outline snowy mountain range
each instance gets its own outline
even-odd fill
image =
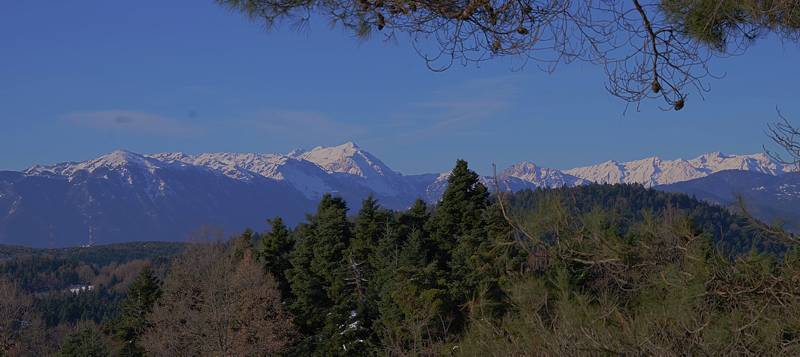
[[[665,160],[655,157],[626,162],[609,161],[596,165],[565,170],[565,173],[597,183],[637,183],[649,187],[686,181],[708,176],[713,173],[728,170],[752,171],[771,175],[775,175],[792,171],[791,167],[782,165],[763,153],[748,155],[726,155],[719,152],[711,152],[690,160],[679,159],[673,160]]]
[[[379,159],[352,142],[283,154],[242,153],[206,153],[195,155],[180,153],[139,154],[127,151],[116,151],[93,160],[34,166],[21,172],[0,171],[0,243],[36,246],[62,246],[142,240],[182,240],[192,231],[203,225],[216,226],[229,233],[247,226],[259,228],[265,218],[281,215],[290,223],[298,223],[322,195],[329,192],[342,196],[354,208],[368,195],[374,195],[384,206],[394,209],[406,209],[418,197],[433,203],[439,199],[446,188],[449,172],[413,175],[404,175],[393,170]],[[741,170],[774,176],[791,170],[763,154],[745,155],[726,155],[716,152],[688,160],[665,160],[653,158],[621,163],[613,161],[564,171],[541,167],[527,161],[515,164],[497,173],[500,189],[514,191],[528,188],[573,186],[591,183],[638,183],[649,187],[693,180],[726,170]],[[481,179],[492,189],[496,186],[493,177],[487,176]]]

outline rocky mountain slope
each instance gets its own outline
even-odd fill
[[[260,227],[266,218],[281,215],[290,223],[297,223],[315,207],[316,201],[326,193],[333,193],[346,199],[354,211],[368,195],[373,195],[387,208],[406,209],[418,198],[431,202],[437,202],[446,188],[449,172],[413,175],[404,175],[394,170],[373,155],[352,142],[341,145],[283,154],[241,153],[206,153],[194,155],[179,153],[163,153],[144,155],[126,151],[116,151],[93,160],[34,166],[21,172],[0,171],[0,243],[45,247],[52,247],[148,240],[184,240],[201,226],[215,226],[228,233],[248,227]],[[639,183],[649,187],[698,179],[721,171],[733,169],[773,177],[789,170],[762,154],[738,156],[710,153],[691,160],[664,160],[653,158],[621,163],[611,161],[597,165],[564,171],[541,167],[525,160],[498,172],[500,190],[518,191],[526,188],[576,186],[591,183]],[[494,177],[486,176],[481,179],[491,190],[496,187]],[[694,192],[694,187],[676,186],[678,190]]]

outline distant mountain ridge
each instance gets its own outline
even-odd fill
[[[597,183],[637,183],[649,187],[686,181],[704,177],[717,172],[728,170],[737,170],[757,172],[772,175],[776,175],[793,171],[791,167],[779,163],[763,153],[747,155],[728,155],[718,152],[711,152],[689,160],[680,159],[672,160],[663,160],[658,157],[653,157],[627,162],[608,161],[600,164],[566,170],[565,173]]]
[[[719,172],[702,178],[655,187],[656,189],[669,192],[678,192],[688,194],[705,201],[729,208],[734,211],[740,211],[738,199],[742,199],[746,209],[754,216],[765,222],[783,224],[785,228],[795,232],[800,232],[800,173],[789,173],[778,175],[772,175],[754,171],[729,170]]]
[[[336,146],[299,150],[286,154],[246,153],[205,153],[193,155],[177,152],[142,155],[121,149],[88,161],[34,166],[21,172],[0,171],[0,243],[50,247],[148,240],[182,240],[193,230],[203,225],[218,226],[227,232],[261,224],[267,218],[280,214],[290,223],[298,223],[324,193],[332,193],[343,196],[353,208],[369,195],[374,195],[386,208],[405,209],[418,197],[430,202],[437,202],[446,188],[449,172],[412,175],[400,174],[352,141]],[[664,160],[653,158],[621,163],[611,161],[596,165],[563,171],[539,166],[529,161],[520,162],[498,172],[497,182],[502,191],[582,185],[593,183],[638,183],[649,187],[698,179],[724,170],[735,169],[772,175],[778,175],[789,170],[763,154],[737,155],[710,153],[691,160]],[[491,189],[496,188],[494,177],[485,175],[481,180]]]
[[[436,174],[404,175],[393,170],[379,159],[351,141],[337,146],[327,147],[319,146],[307,151],[296,150],[287,154],[253,153],[206,153],[191,155],[178,152],[140,155],[122,149],[86,162],[69,162],[46,166],[37,165],[23,171],[27,175],[46,175],[69,176],[81,171],[93,172],[98,167],[121,168],[127,163],[135,163],[150,170],[172,164],[198,166],[234,179],[248,181],[260,177],[288,183],[311,199],[317,199],[327,192],[338,191],[342,179],[354,181],[356,185],[382,196],[401,196],[411,191],[419,196],[420,180],[429,185],[423,189],[434,193],[450,172]],[[718,152],[711,152],[690,160],[679,159],[667,160],[655,157],[625,162],[609,161],[594,165],[563,170],[541,167],[530,161],[523,161],[512,165],[498,173],[505,189],[572,186],[590,183],[635,183],[650,187],[692,180],[725,170],[740,170],[775,175],[792,171],[790,167],[777,162],[764,153],[745,155],[728,155]],[[483,181],[493,186],[493,177],[485,176]],[[439,199],[433,194],[431,200]]]

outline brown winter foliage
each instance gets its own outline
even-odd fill
[[[10,279],[0,278],[0,356],[41,355],[45,347],[42,322],[33,307],[32,298],[19,289]]]
[[[294,335],[291,319],[283,309],[275,282],[271,276],[264,274],[262,267],[255,262],[250,248],[237,252],[221,243],[193,244],[184,255],[177,257],[164,282],[163,295],[149,318],[152,327],[143,338],[143,344],[150,354],[165,356],[227,356],[231,355],[248,356],[274,355],[286,349]]]

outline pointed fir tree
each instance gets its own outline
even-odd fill
[[[305,355],[336,355],[344,353],[343,347],[347,344],[348,335],[344,331],[355,307],[350,297],[352,290],[351,285],[346,282],[347,252],[351,239],[351,225],[346,216],[347,208],[345,202],[340,198],[326,194],[321,200],[316,214],[309,217],[309,222],[298,227],[297,234],[298,240],[296,248],[290,256],[292,267],[288,273],[293,299],[289,307],[295,316],[295,322],[305,338],[293,353]]]
[[[441,200],[436,208],[428,229],[431,233],[432,239],[436,241],[445,258],[449,258],[449,254],[453,251],[462,239],[469,235],[479,234],[483,227],[483,212],[488,204],[488,190],[480,181],[478,175],[469,169],[466,161],[458,160],[448,179],[448,185]]]
[[[385,211],[385,227],[379,237],[372,259],[372,266],[376,273],[377,284],[370,285],[379,290],[385,289],[380,285],[390,280],[396,271],[400,264],[400,256],[404,250],[404,246],[412,233],[417,232],[422,233],[425,225],[429,217],[427,206],[424,201],[417,199],[409,210],[392,215]]]
[[[384,287],[379,301],[380,317],[376,325],[384,345],[404,350],[410,346],[420,347],[435,341],[441,341],[447,337],[449,326],[453,319],[450,300],[447,294],[446,271],[442,270],[434,257],[436,246],[425,234],[423,230],[413,230],[404,244],[395,264],[388,273],[392,277]],[[422,349],[405,351],[412,354],[424,353]]]
[[[494,274],[503,278],[517,276],[527,270],[528,249],[534,249],[533,243],[519,233],[515,231],[502,212],[499,204],[495,201],[487,210],[487,233],[494,252],[494,260],[493,269],[495,270]]]
[[[417,199],[409,209],[399,214],[400,232],[398,232],[402,240],[403,244],[412,231],[423,231],[425,228],[427,223],[430,218],[430,213],[427,204],[422,199]]]
[[[286,301],[290,296],[291,292],[288,280],[286,274],[291,267],[290,256],[291,252],[294,247],[294,243],[290,235],[290,231],[283,222],[282,218],[277,217],[268,221],[271,227],[270,231],[262,235],[260,246],[258,250],[258,255],[266,271],[272,274],[276,281],[283,297]]]
[[[465,160],[458,160],[448,179],[448,186],[430,221],[428,229],[433,240],[438,244],[441,268],[447,271],[446,285],[449,300],[447,308],[452,315],[453,327],[457,330],[463,328],[472,305],[477,301],[481,301],[484,294],[496,295],[497,283],[493,276],[487,273],[487,268],[490,245],[487,237],[485,215],[488,204],[488,189],[480,182],[478,174],[470,170]]]
[[[127,297],[123,302],[121,308],[121,312],[115,324],[115,335],[122,343],[122,347],[119,353],[122,356],[144,356],[144,350],[139,343],[140,338],[148,327],[148,322],[146,318],[152,311],[155,304],[161,295],[161,282],[147,266],[139,274],[129,288]]]
[[[426,229],[430,215],[427,205],[421,200],[417,200],[408,211],[402,212],[398,217],[398,226],[392,254],[381,253],[393,259],[379,271],[385,282],[381,287],[378,302],[380,315],[375,324],[376,333],[380,336],[383,345],[393,349],[395,353],[422,354],[426,353],[424,347],[446,338],[447,325],[453,320],[448,310],[449,300],[446,291],[446,271],[442,269],[438,256],[439,246],[430,237]]]
[[[376,347],[379,343],[378,336],[374,332],[373,324],[379,317],[379,302],[384,286],[391,278],[391,274],[387,274],[388,268],[396,255],[398,236],[397,224],[392,212],[381,208],[375,198],[370,196],[363,201],[358,214],[355,219],[353,240],[348,253],[345,279],[352,289],[355,308],[351,324],[359,327],[351,332],[355,339],[361,342],[360,350],[366,353],[374,354],[378,352]]]
[[[357,260],[365,261],[371,255],[380,238],[383,236],[388,218],[388,214],[380,208],[376,199],[371,195],[362,201],[362,206],[355,219],[354,232],[354,237],[350,249]]]

